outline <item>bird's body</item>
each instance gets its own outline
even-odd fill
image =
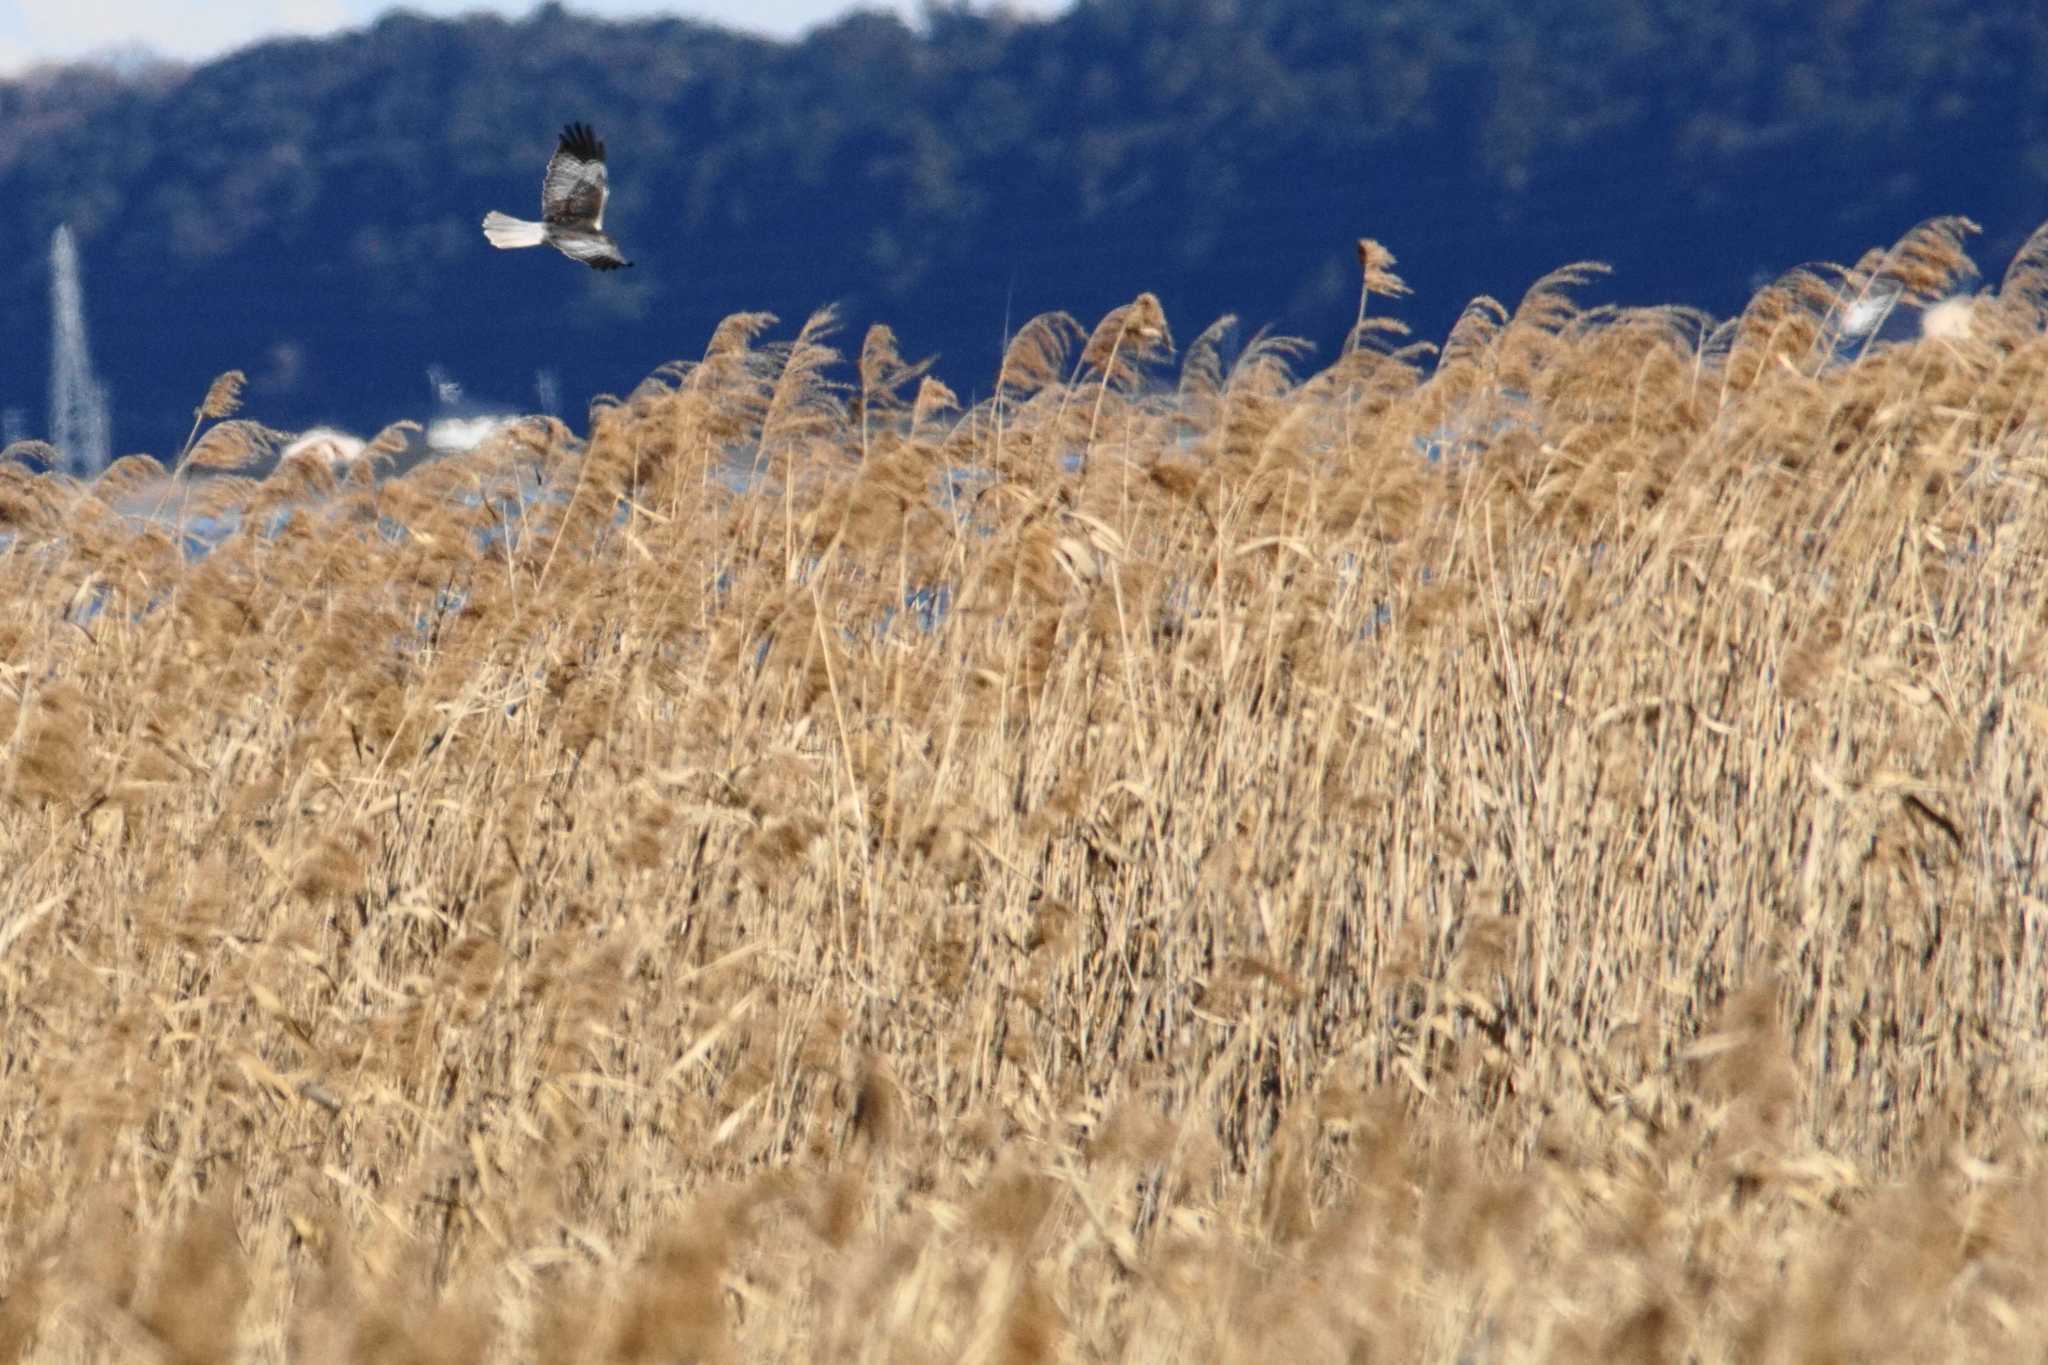
[[[504,249],[550,245],[569,257],[604,271],[631,265],[601,225],[608,192],[604,145],[586,124],[572,123],[563,130],[543,177],[541,222],[525,221],[494,210],[483,219],[483,232],[492,245]]]

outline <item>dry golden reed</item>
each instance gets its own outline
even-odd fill
[[[231,417],[241,408],[242,391],[246,383],[246,374],[239,370],[230,370],[216,377],[199,406],[194,411],[194,422],[187,439],[177,459],[173,461],[173,469],[181,469],[194,451],[201,425],[209,419],[218,420]]]
[[[1161,301],[1144,293],[1089,327],[1052,312],[1017,331],[983,400],[966,407],[878,326],[843,366],[827,311],[784,340],[756,313],[593,413],[587,432],[532,418],[471,452],[408,466],[416,427],[380,434],[367,475],[264,465],[280,435],[237,415],[238,375],[216,382],[173,479],[139,456],[87,486],[0,464],[0,1159],[0,1361],[1413,1361],[2035,1359],[2048,1350],[2048,895],[2038,792],[2048,765],[2046,236],[2037,235],[1960,329],[1876,343],[1844,321],[1873,290],[1928,304],[1964,273],[1964,220],[1938,219],[1850,268],[1811,266],[1765,287],[1737,319],[1579,304],[1595,265],[1553,271],[1512,307],[1477,299],[1433,356],[1363,304],[1405,291],[1384,246],[1360,243],[1362,326],[1327,366],[1299,341],[1207,327],[1176,358]]]

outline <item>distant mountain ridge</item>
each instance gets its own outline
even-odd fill
[[[625,391],[663,361],[696,355],[721,316],[769,308],[792,330],[819,304],[842,306],[851,350],[866,322],[885,321],[964,396],[988,389],[1006,328],[1050,307],[1093,319],[1144,289],[1158,294],[1183,339],[1225,312],[1333,346],[1357,297],[1352,242],[1369,234],[1393,247],[1416,294],[1394,311],[1432,340],[1476,293],[1513,298],[1544,270],[1585,257],[1617,266],[1608,298],[1733,310],[1762,276],[1813,258],[1849,259],[1935,213],[1966,213],[1986,225],[1977,256],[1991,272],[2048,213],[2048,12],[2022,0],[1697,8],[1670,0],[1095,0],[1048,22],[933,8],[922,26],[860,14],[785,44],[673,19],[603,22],[548,5],[525,19],[392,17],[338,37],[270,42],[186,71],[152,67],[129,79],[77,70],[0,83],[0,195],[9,206],[0,271],[0,410],[47,435],[51,233],[68,222],[76,237],[95,367],[110,391],[114,452],[173,453],[210,378],[229,367],[249,371],[248,414],[275,425],[368,428],[431,408],[430,365],[517,407],[552,385],[573,422],[592,394]],[[540,167],[566,120],[591,121],[610,146],[613,194],[607,220],[638,267],[604,278],[547,253],[494,253],[477,228],[486,208],[537,206]]]

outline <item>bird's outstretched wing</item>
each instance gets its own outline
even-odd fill
[[[610,237],[600,232],[588,232],[554,237],[553,243],[563,254],[601,270],[610,270],[632,265],[620,253],[617,246]]]
[[[550,225],[601,228],[603,211],[608,194],[604,145],[587,125],[573,122],[561,132],[557,150],[551,157],[544,176],[542,192],[543,220]]]

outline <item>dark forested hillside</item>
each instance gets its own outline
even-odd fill
[[[1615,264],[1608,297],[1733,309],[1760,275],[1813,258],[1848,259],[1934,213],[1966,213],[1986,225],[1978,257],[1997,263],[2048,214],[2048,13],[2029,0],[1696,4],[1676,0],[1096,0],[1052,22],[1024,23],[939,7],[915,30],[890,17],[858,16],[784,45],[677,21],[597,22],[551,6],[522,21],[397,16],[335,39],[270,43],[184,73],[47,73],[0,87],[0,407],[42,428],[49,346],[47,242],[64,221],[78,238],[95,362],[113,393],[116,451],[175,449],[210,377],[233,366],[250,372],[250,414],[277,425],[373,425],[426,407],[426,368],[439,363],[478,396],[530,408],[543,370],[573,417],[594,392],[626,390],[661,362],[696,353],[723,314],[765,307],[795,323],[820,303],[839,302],[851,327],[885,320],[964,395],[988,385],[1007,322],[1056,306],[1089,318],[1145,289],[1159,294],[1182,337],[1226,312],[1332,344],[1356,302],[1352,241],[1369,234],[1392,246],[1417,294],[1400,309],[1421,336],[1438,338],[1471,295],[1516,296],[1538,273],[1576,258]],[[567,119],[592,121],[612,149],[612,226],[637,268],[601,276],[547,252],[493,252],[477,230],[487,208],[535,217],[540,167]]]

